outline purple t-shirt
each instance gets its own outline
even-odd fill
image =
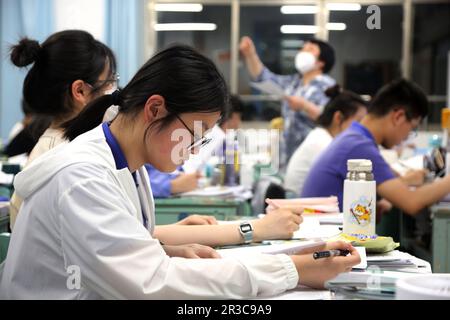
[[[381,155],[373,136],[368,129],[359,123],[353,122],[349,128],[335,138],[325,151],[321,154],[312,167],[306,180],[302,192],[301,197],[327,197],[333,195],[338,197],[340,210],[342,211],[343,195],[343,185],[346,178],[347,170],[347,159],[368,159],[372,161],[373,172],[377,185],[381,184],[387,180],[395,178],[394,174],[386,162]]]

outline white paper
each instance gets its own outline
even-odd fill
[[[197,189],[189,192],[183,193],[182,192],[181,196],[186,197],[195,196],[202,197],[223,196],[232,196],[233,194],[233,190],[229,188],[220,186],[213,186],[211,187],[206,187],[201,189]]]
[[[365,247],[355,247],[355,248],[358,252],[360,256],[361,260],[361,261],[358,265],[354,266],[353,265],[353,269],[360,269],[364,270],[367,269],[368,265],[367,260],[366,251]]]
[[[263,81],[259,82],[251,82],[250,85],[255,88],[263,92],[268,94],[277,96],[281,98],[285,97],[286,95],[282,87],[279,86],[275,83],[271,81]]]
[[[332,300],[331,292],[328,290],[319,290],[310,288],[305,286],[300,285],[295,288],[274,296],[268,297],[258,297],[253,300]]]
[[[317,239],[315,238],[325,239],[334,237],[340,234],[343,231],[339,230],[339,225],[321,225],[319,219],[315,217],[311,216],[312,217],[305,216],[303,221],[300,225],[299,230],[295,231],[292,238],[295,239]]]
[[[323,241],[310,240],[308,241],[303,241],[295,242],[289,241],[285,243],[280,244],[249,246],[245,246],[236,248],[226,249],[220,249],[216,251],[224,258],[231,257],[247,256],[253,254],[297,254],[302,252],[303,250],[311,248],[323,246],[326,243]]]
[[[404,175],[409,171],[412,170],[420,170],[424,169],[423,155],[418,155],[405,160],[399,160],[399,161],[392,164],[391,165],[392,168],[398,173],[403,176]]]

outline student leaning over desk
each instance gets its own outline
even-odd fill
[[[168,245],[175,245],[191,243],[197,243],[210,246],[215,246],[230,245],[244,243],[245,240],[242,234],[237,231],[240,223],[223,225],[218,225],[216,220],[213,216],[199,215],[191,215],[186,218],[176,223],[168,225],[159,225],[155,227],[153,236]],[[295,231],[299,229],[299,226],[303,221],[301,208],[282,208],[274,211],[260,219],[254,219],[251,221],[243,221],[242,224],[250,224],[253,230],[251,237],[246,241],[259,242],[263,240],[278,239],[291,239]],[[146,162],[145,167],[149,176],[150,188],[152,191],[152,197],[155,197],[155,191],[161,195],[161,190],[168,181],[173,173],[161,172],[152,165]],[[69,121],[63,125],[65,128],[65,138],[72,141],[80,132],[80,127],[78,121]],[[232,106],[219,120],[219,125],[224,129],[229,128],[237,123],[233,116],[233,111],[237,109]],[[115,105],[106,111],[102,121],[112,121],[117,115],[117,109]],[[207,148],[209,144],[203,143],[199,153],[203,151],[209,152]],[[190,128],[186,127],[186,131],[195,136],[195,132],[189,132]],[[212,141],[204,138],[200,141]],[[183,227],[189,224],[189,228]],[[213,129],[217,127],[216,124]]]
[[[338,273],[350,270],[361,259],[354,248],[341,242],[329,244],[329,248],[351,249],[351,256],[314,260],[311,254],[295,255],[258,255],[236,259],[188,259],[168,256],[160,242],[152,237],[154,226],[154,205],[144,164],[149,163],[163,171],[172,171],[180,162],[171,155],[180,142],[170,140],[174,130],[185,130],[180,119],[190,126],[196,121],[201,121],[205,130],[212,127],[224,110],[227,97],[226,83],[211,61],[187,47],[177,46],[162,51],[147,62],[123,90],[100,98],[86,108],[76,120],[79,133],[94,127],[70,143],[56,148],[41,157],[16,177],[15,184],[16,190],[25,200],[18,217],[1,277],[0,294],[3,298],[48,298],[63,299],[130,298],[142,299],[151,298],[241,298],[276,294],[295,287],[298,283],[321,288],[325,280],[335,277]],[[111,122],[97,126],[107,107],[114,104],[120,105],[119,115]],[[68,267],[79,271],[82,286],[78,289],[68,289]],[[183,159],[203,143],[201,138],[190,145],[183,142],[180,151]],[[218,257],[214,252],[202,247],[202,257]],[[173,246],[185,254],[184,247]]]
[[[438,201],[450,192],[450,175],[412,190],[409,185],[424,179],[424,171],[420,172],[413,172],[406,177],[397,177],[381,155],[378,146],[379,144],[388,149],[398,145],[417,129],[421,121],[428,113],[428,102],[424,93],[417,85],[412,82],[400,79],[392,82],[381,88],[370,103],[368,114],[362,119],[361,123],[352,122],[352,126],[335,139],[321,155],[311,169],[303,187],[302,197],[308,197],[337,195],[342,211],[343,183],[346,177],[348,159],[368,159],[372,161],[374,178],[377,185],[377,194],[408,214],[413,215],[417,214],[421,209]],[[421,179],[417,179],[417,173],[420,175]]]

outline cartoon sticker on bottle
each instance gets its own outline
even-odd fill
[[[365,196],[362,196],[356,201],[351,204],[350,208],[350,212],[351,214],[350,219],[352,223],[356,223],[361,226],[365,226],[370,224],[372,217],[372,211],[371,207],[372,203],[372,199],[368,200]]]

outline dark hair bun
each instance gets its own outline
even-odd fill
[[[23,37],[17,45],[12,46],[11,51],[11,60],[13,64],[19,67],[23,67],[35,62],[38,56],[41,49],[40,45],[37,41],[28,39]]]
[[[341,93],[342,93],[342,88],[337,84],[333,86],[326,89],[325,92],[326,96],[332,99],[336,97]]]

